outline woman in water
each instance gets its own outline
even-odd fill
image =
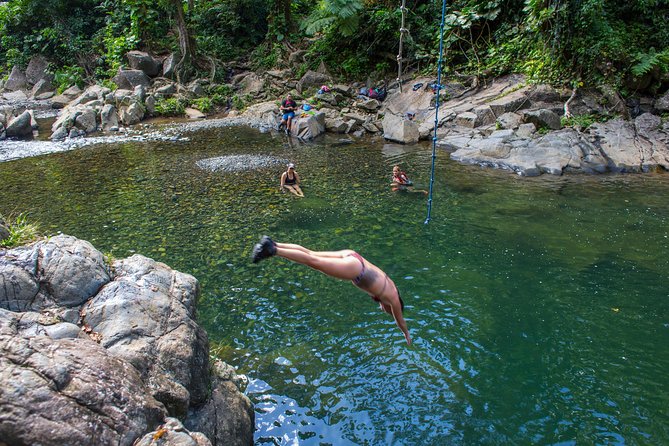
[[[393,168],[393,172],[391,186],[391,190],[396,191],[401,190],[411,192],[417,192],[427,194],[428,192],[424,190],[414,190],[413,186],[413,182],[408,178],[405,172],[400,170],[400,166],[396,164]]]
[[[366,260],[356,252],[352,250],[330,251],[313,251],[296,244],[275,243],[270,237],[264,236],[259,243],[254,246],[252,259],[254,264],[262,260],[276,255],[310,267],[332,277],[344,280],[351,280],[354,285],[369,294],[372,299],[380,304],[381,310],[393,316],[396,324],[404,334],[407,344],[412,344],[407,325],[403,317],[404,305],[397,288],[388,275],[379,268]]]
[[[283,192],[287,189],[296,196],[301,197],[305,197],[300,187],[300,179],[298,174],[296,173],[294,164],[290,162],[287,166],[287,170],[281,175],[280,182],[280,191]]]

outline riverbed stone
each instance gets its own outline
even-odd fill
[[[119,127],[118,126],[118,120],[117,111],[115,106],[111,104],[105,104],[100,113],[101,130],[106,131],[117,131]]]
[[[53,88],[50,81],[46,79],[41,79],[35,83],[31,91],[31,96],[36,99],[41,95],[51,92],[53,96]]]
[[[53,79],[53,75],[48,72],[49,62],[44,56],[40,55],[36,55],[31,58],[29,62],[25,72],[27,81],[30,85],[35,85],[41,80],[46,80],[50,83]]]
[[[539,109],[541,110],[530,111],[524,112],[523,117],[524,122],[534,123],[538,128],[548,128],[552,130],[558,130],[562,128],[561,120],[559,115],[550,110],[546,109]]]
[[[74,125],[78,128],[82,130],[87,133],[91,133],[97,130],[97,113],[95,109],[87,107],[79,113],[75,119]]]
[[[516,129],[516,134],[518,137],[525,138],[530,138],[536,131],[536,126],[532,123],[525,123],[519,125],[517,131]]]
[[[318,89],[322,85],[331,83],[331,78],[329,75],[315,71],[309,70],[302,77],[298,82],[296,88],[298,93],[302,94],[304,92],[309,89]]]
[[[112,78],[112,82],[113,82],[117,85],[119,89],[134,90],[135,86],[142,85],[148,88],[151,82],[149,77],[141,70],[125,70],[120,68],[116,75]]]
[[[668,91],[658,98],[656,100],[654,104],[654,108],[660,113],[669,112],[669,91]]]
[[[33,131],[31,123],[32,121],[32,117],[29,111],[27,110],[18,116],[12,119],[7,125],[5,131],[7,137],[19,137],[32,136],[32,131]]]
[[[154,77],[161,73],[162,69],[162,63],[149,54],[145,52],[133,50],[127,53],[126,56],[129,62],[130,67],[134,70],[140,70],[150,77]]]
[[[119,118],[121,122],[125,125],[133,125],[138,123],[142,120],[144,116],[144,112],[143,107],[139,103],[133,102],[128,107],[124,106],[120,107],[119,112]]]
[[[316,112],[315,114],[304,117],[295,117],[291,126],[291,134],[305,140],[310,140],[315,138],[325,132],[325,114],[322,112]]]
[[[185,112],[186,116],[190,119],[202,119],[206,118],[206,115],[199,110],[195,109],[196,108],[186,107]]]
[[[388,112],[384,117],[383,124],[384,139],[405,144],[418,142],[420,137],[418,127],[415,122],[405,119],[404,116],[399,116]]]
[[[8,78],[4,86],[4,89],[10,91],[14,91],[26,89],[28,87],[26,75],[19,67],[15,65],[12,69]]]
[[[520,125],[522,120],[522,116],[516,113],[512,112],[506,112],[501,115],[497,118],[496,123],[503,129],[517,129]]]
[[[479,123],[478,122],[478,114],[471,112],[464,112],[459,114],[455,118],[455,123],[460,126],[468,128],[473,128],[478,127]]]

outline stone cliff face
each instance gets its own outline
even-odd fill
[[[210,363],[207,333],[194,321],[200,286],[194,277],[175,271],[163,264],[138,255],[106,265],[102,254],[89,243],[65,234],[28,246],[0,252],[0,439],[9,444],[110,444],[131,445],[136,441],[146,444],[160,437],[165,444],[180,444],[188,437],[191,444],[248,445],[253,443],[254,415],[251,403],[238,389],[239,378],[230,366],[220,362]]]

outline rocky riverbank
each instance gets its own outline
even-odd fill
[[[64,234],[24,247],[0,251],[0,435],[3,443],[55,445],[69,444],[150,445],[160,438],[161,444],[232,445],[246,446],[253,443],[254,413],[250,400],[239,391],[246,378],[237,375],[231,366],[210,358],[207,334],[196,322],[196,306],[200,288],[195,277],[175,271],[163,264],[139,255],[110,262],[88,242]]]
[[[274,132],[279,120],[279,99],[291,91],[299,105],[309,105],[298,112],[291,136],[311,140],[324,132],[346,134],[357,139],[366,135],[379,135],[390,141],[408,144],[433,138],[436,120],[438,146],[450,152],[452,159],[465,163],[504,169],[528,176],[541,174],[667,171],[669,167],[669,90],[656,97],[631,97],[625,100],[615,91],[561,90],[545,85],[530,85],[523,76],[515,75],[494,79],[465,78],[438,86],[432,78],[419,78],[382,89],[386,96],[376,94],[372,83],[338,84],[325,69],[307,72],[297,79],[290,68],[257,73],[239,67],[230,70],[228,84],[215,85],[203,78],[183,86],[170,79],[170,59],[160,60],[145,53],[131,52],[128,56],[129,69],[121,69],[113,80],[117,89],[94,85],[83,90],[73,87],[58,95],[49,90],[51,80],[43,60],[35,58],[24,73],[16,66],[0,94],[0,139],[9,138],[13,141],[0,144],[0,159],[6,160],[41,152],[38,148],[19,143],[39,131],[35,116],[57,109],[58,117],[48,132],[53,141],[47,150],[65,150],[92,143],[133,138],[176,138],[198,126],[247,125]],[[193,108],[185,108],[183,114],[204,124],[179,125],[168,134],[162,130],[136,133],[137,124],[157,113],[156,108],[161,101],[199,104],[208,91],[226,91],[244,105],[228,105],[219,110],[225,117],[208,121],[205,114]],[[437,94],[440,101],[439,117],[435,114]],[[293,65],[300,62],[298,55],[291,58]]]

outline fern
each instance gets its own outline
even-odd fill
[[[647,54],[642,52],[636,54],[634,58],[637,63],[631,68],[632,74],[637,77],[640,77],[657,68],[662,72],[669,72],[669,47],[658,53],[654,48],[650,48]]]
[[[307,34],[312,35],[331,28],[336,28],[337,32],[346,37],[353,35],[358,28],[360,14],[363,9],[363,4],[361,0],[320,0],[319,5],[305,22],[303,29]]]

